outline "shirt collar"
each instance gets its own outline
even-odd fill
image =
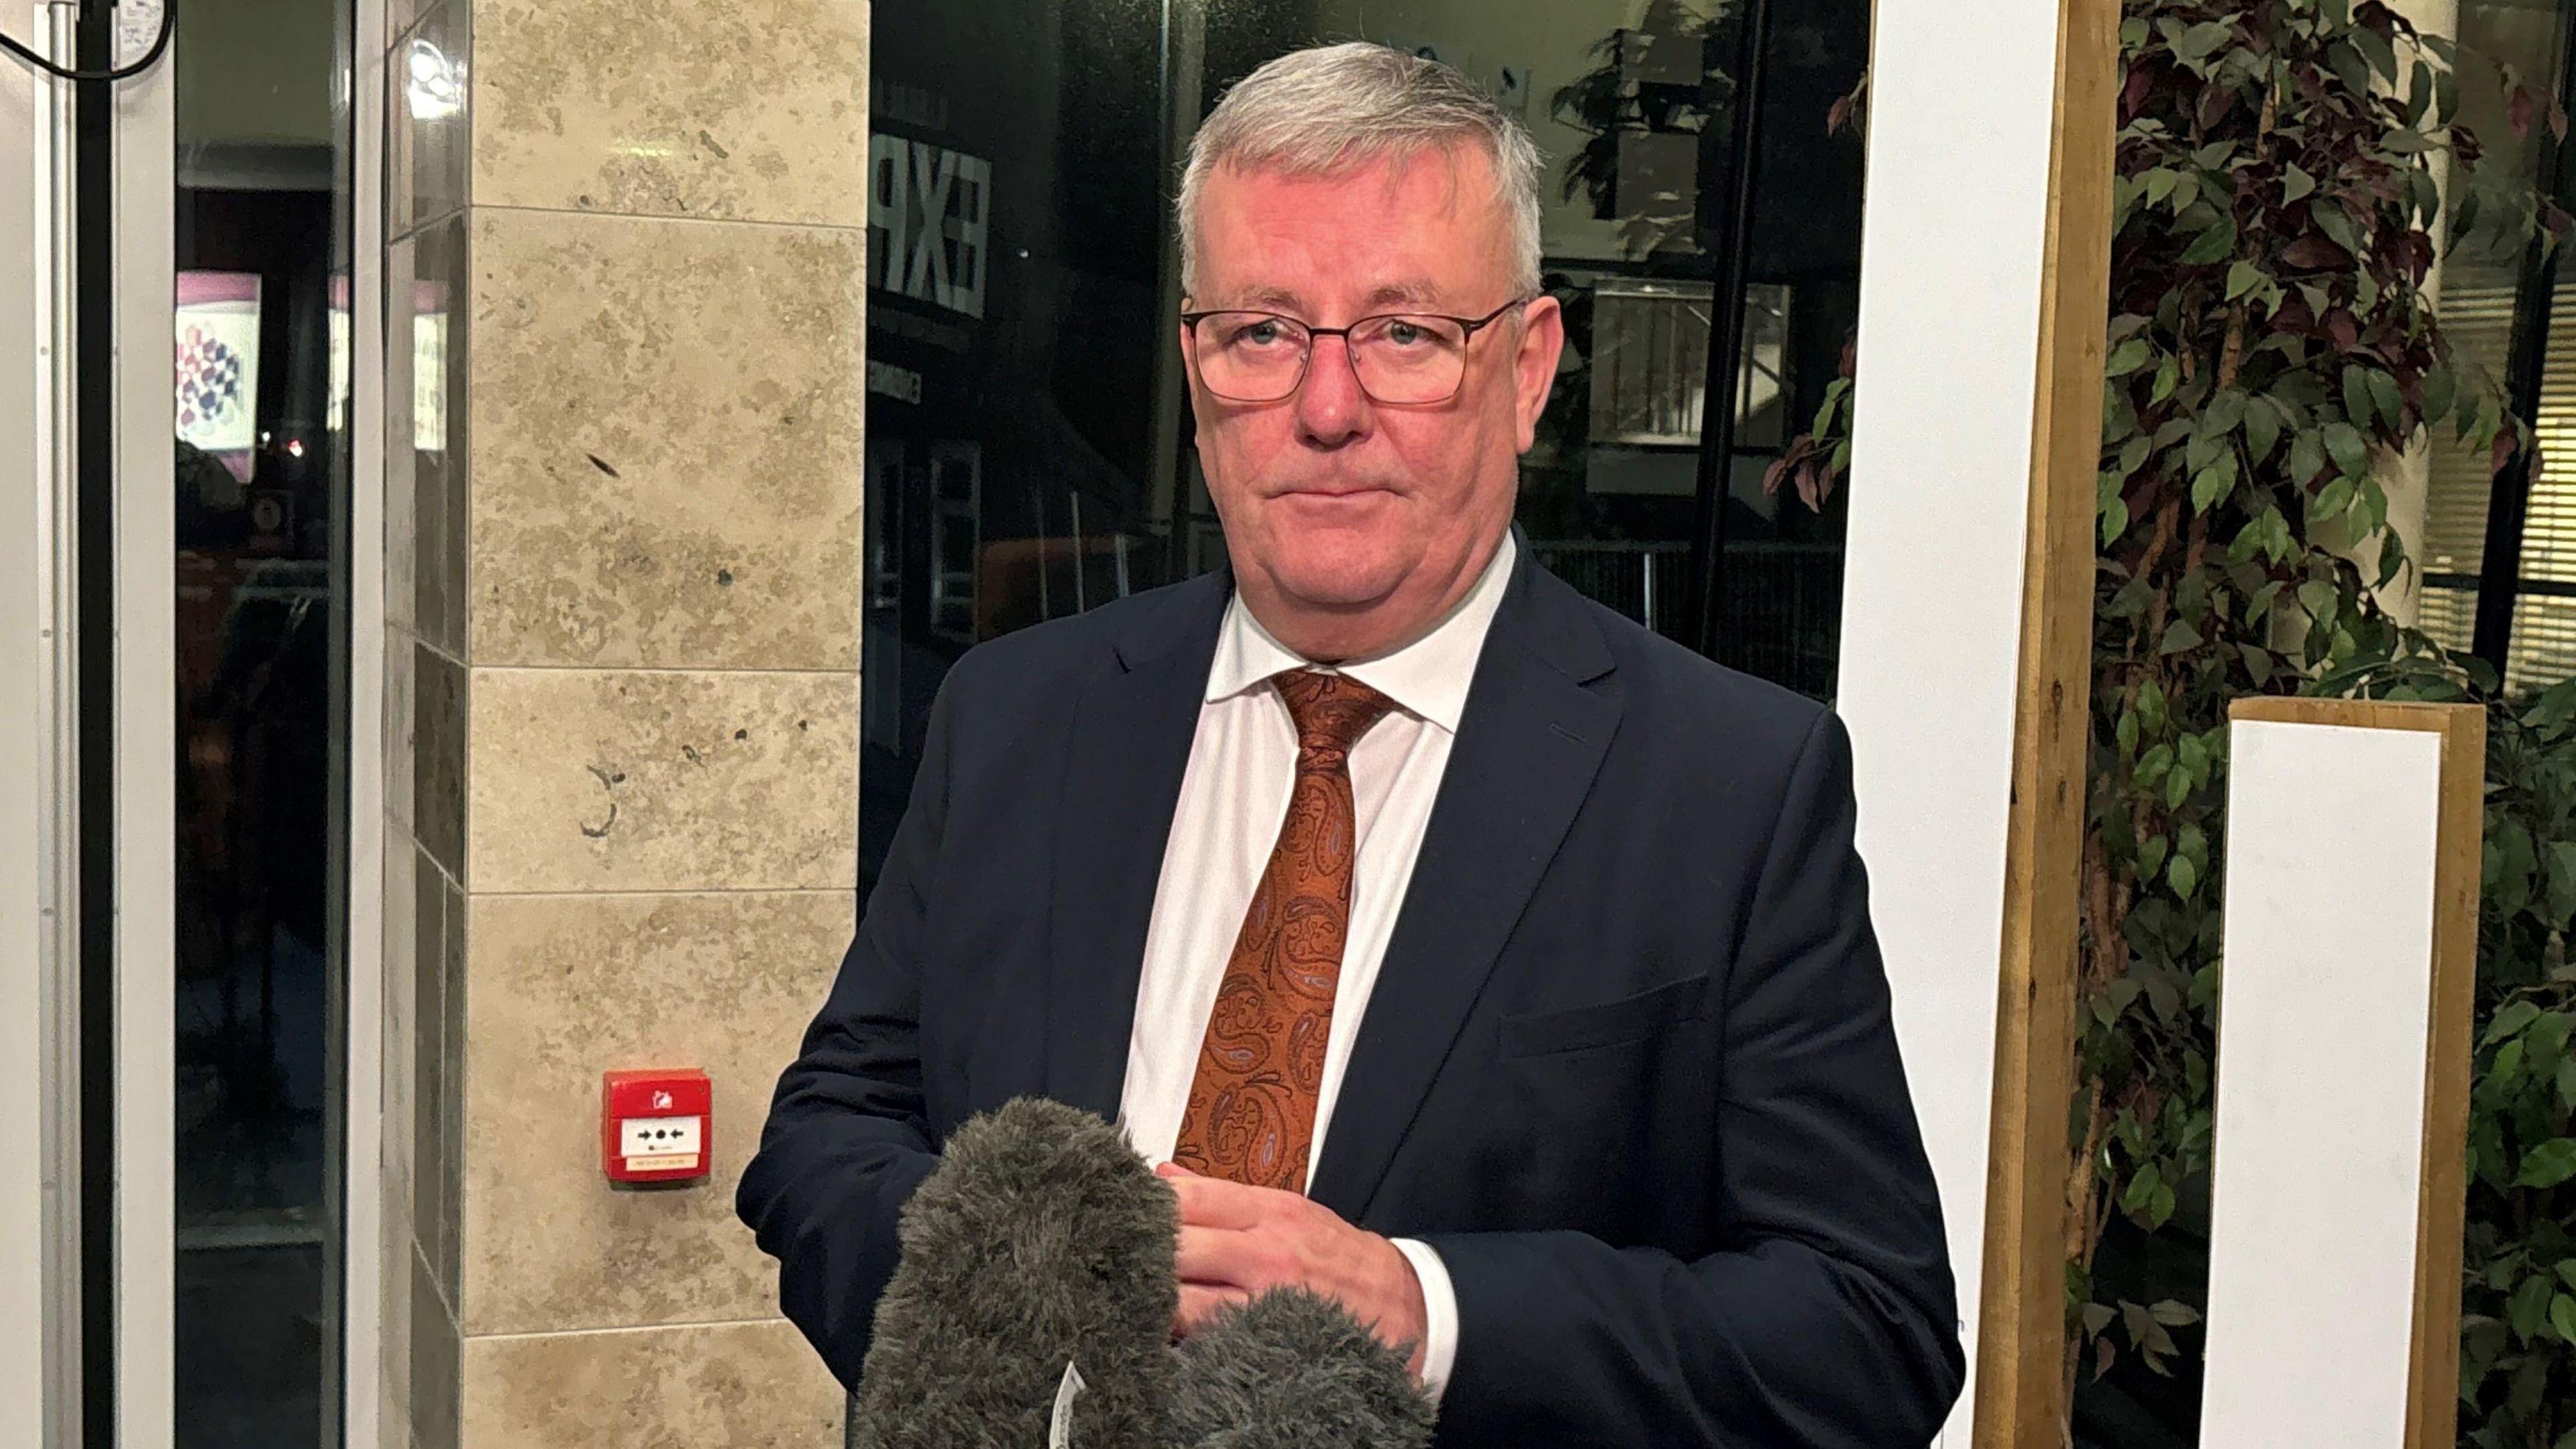
[[[1426,633],[1389,652],[1363,660],[1345,661],[1337,669],[1389,697],[1399,706],[1453,734],[1458,730],[1475,667],[1508,581],[1516,553],[1515,539],[1507,531],[1482,574],[1458,604]],[[1230,602],[1215,652],[1204,698],[1212,702],[1245,692],[1286,671],[1316,666],[1281,643],[1252,615],[1238,590]]]

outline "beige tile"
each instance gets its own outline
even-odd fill
[[[452,875],[462,876],[467,822],[467,673],[459,663],[424,644],[413,645],[412,811],[415,834],[432,859]]]
[[[843,1435],[841,1391],[791,1324],[774,1321],[531,1337],[469,1338],[464,1345],[464,1449],[680,1449],[684,1446],[722,1446],[726,1449],[839,1449]]]
[[[774,1083],[827,989],[853,928],[853,894],[844,891],[585,896],[476,896],[469,905],[468,1079],[466,1084],[464,1326],[475,1335],[759,1318],[777,1313],[775,1269],[732,1213],[733,1189],[755,1143]],[[603,1070],[697,1066],[714,1080],[713,1174],[687,1186],[630,1189],[609,1184],[599,1167],[597,1106]]]
[[[413,1255],[413,1283],[410,1291],[409,1406],[415,1444],[421,1449],[461,1449],[460,1424],[462,1340],[445,1302],[441,1298],[418,1254]]]
[[[857,677],[853,674],[477,669],[470,690],[474,768],[469,812],[469,878],[476,892],[848,888],[855,876],[855,780]]]
[[[478,271],[473,328],[472,663],[735,668],[854,669],[857,649],[863,408],[863,250],[861,233],[477,209],[474,245]]]
[[[472,0],[440,0],[423,8],[416,24],[392,47],[386,65],[386,179],[387,235],[398,236],[462,207],[467,202],[469,61]]]
[[[382,921],[383,943],[381,1066],[383,1140],[381,1174],[388,1242],[407,1242],[412,1230],[414,1145],[417,1075],[415,1024],[416,973],[419,944],[418,852],[405,830],[388,822],[384,830]]]
[[[474,86],[476,201],[511,206],[864,226],[869,5],[863,0],[775,0],[749,7],[730,0],[657,0],[642,9],[614,0],[478,0]]]
[[[447,1099],[457,1086],[451,1078],[444,1023],[453,982],[444,966],[451,954],[451,933],[461,933],[461,913],[449,914],[455,895],[441,872],[425,856],[417,862],[415,918],[418,926],[411,1041],[413,1087],[409,1123],[412,1145],[412,1188],[409,1211],[414,1233],[442,1294],[452,1299],[454,1279],[445,1272],[455,1231],[447,1209],[449,1183],[461,1173],[462,1165],[446,1134]]]
[[[406,829],[412,824],[416,762],[416,664],[413,638],[407,630],[388,625],[385,634],[382,741],[386,815],[389,821]]]
[[[412,625],[422,638],[453,656],[463,659],[468,557],[469,459],[467,374],[471,351],[471,263],[466,214],[459,212],[414,234],[408,245],[408,265],[390,275],[386,340],[407,380],[401,389],[408,402],[388,407],[388,471],[400,474],[391,491],[410,494]]]
[[[445,919],[440,1000],[440,1050],[443,1087],[438,1124],[440,1151],[448,1168],[437,1179],[439,1220],[443,1231],[442,1256],[430,1261],[452,1315],[461,1303],[461,1262],[464,1246],[462,1215],[463,1180],[467,1166],[462,1141],[468,1062],[465,1028],[470,985],[465,972],[469,927],[465,896],[452,881],[442,881]]]
[[[414,348],[408,340],[413,334],[418,299],[418,239],[405,238],[388,243],[385,254],[382,428],[384,608],[387,625],[408,630],[417,629],[417,532],[414,444]]]
[[[395,1201],[389,1198],[380,1263],[380,1302],[375,1323],[378,1354],[378,1444],[384,1449],[400,1449],[409,1443],[412,1429],[411,1399],[412,1295],[418,1253],[408,1230],[408,1214],[399,1210]]]

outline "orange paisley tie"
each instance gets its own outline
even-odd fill
[[[1386,696],[1343,675],[1298,669],[1274,680],[1295,724],[1299,746],[1289,810],[1237,937],[1210,1019],[1173,1160],[1198,1173],[1260,1186],[1303,1192],[1349,916],[1355,849],[1355,810],[1347,752],[1394,704]]]

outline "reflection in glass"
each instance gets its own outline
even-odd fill
[[[1453,63],[1526,123],[1548,163],[1541,196],[1544,287],[1565,305],[1569,346],[1524,472],[1520,518],[1534,557],[1598,601],[1677,639],[1700,639],[1692,601],[1712,595],[1718,658],[1823,697],[1833,690],[1844,497],[1815,508],[1765,491],[1764,472],[1841,373],[1857,307],[1860,139],[1827,123],[1863,75],[1867,0],[1776,6],[1767,36],[1749,35],[1745,7],[1722,0],[1235,0],[1222,6],[1091,0],[956,0],[879,8],[871,64],[867,469],[861,862],[870,878],[906,798],[931,700],[953,660],[977,641],[1220,566],[1225,545],[1195,458],[1180,347],[1182,326],[1169,185],[1197,124],[1234,81],[1283,51],[1329,39],[1369,39]],[[1730,177],[1740,147],[1757,162],[1750,213],[1737,216]],[[1731,439],[1707,428],[1711,390],[1730,402]],[[1741,312],[1740,336],[1715,338],[1714,316]],[[1740,306],[1716,306],[1741,257]],[[1704,509],[1721,515],[1715,550],[1700,535]],[[1754,55],[1763,59],[1758,118],[1750,114]]]
[[[2426,284],[2451,345],[2454,367],[2502,386],[2509,376],[2525,249],[2516,241],[2529,206],[2528,187],[2548,184],[2539,173],[2547,131],[2533,121],[2547,106],[2526,110],[2515,99],[2555,94],[2562,5],[2513,0],[2466,0],[2457,7],[2459,123],[2477,136],[2483,157],[2475,173],[2475,210],[2486,218],[2453,235]],[[2429,446],[2396,464],[2392,493],[2401,498],[2417,486],[2424,490],[2424,525],[2412,549],[2420,574],[2399,579],[2389,599],[2402,618],[2411,606],[2421,627],[2447,645],[2465,651],[2472,645],[2493,475],[2490,457],[2437,428]],[[2562,287],[2551,316],[2567,319],[2576,294]],[[2542,510],[2551,480],[2544,476],[2533,483],[2532,506]],[[2453,196],[2455,217],[2472,197]],[[2518,625],[2514,631],[2518,656],[2525,639]],[[2544,393],[2542,427],[2547,432],[2547,397]],[[2543,438],[2544,469],[2552,451]],[[2560,671],[2532,677],[2554,681]]]
[[[329,7],[311,3],[283,16],[208,14],[175,41],[177,141],[174,448],[176,729],[176,1433],[182,1447],[269,1449],[336,1443],[339,1196],[339,1031],[345,718],[342,521],[347,493],[350,299],[347,248],[345,85],[338,78],[346,28]]]

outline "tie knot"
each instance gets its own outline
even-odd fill
[[[1344,754],[1382,717],[1394,707],[1393,701],[1378,691],[1343,674],[1301,668],[1278,676],[1275,683],[1289,710],[1298,735],[1301,757],[1323,753]]]

